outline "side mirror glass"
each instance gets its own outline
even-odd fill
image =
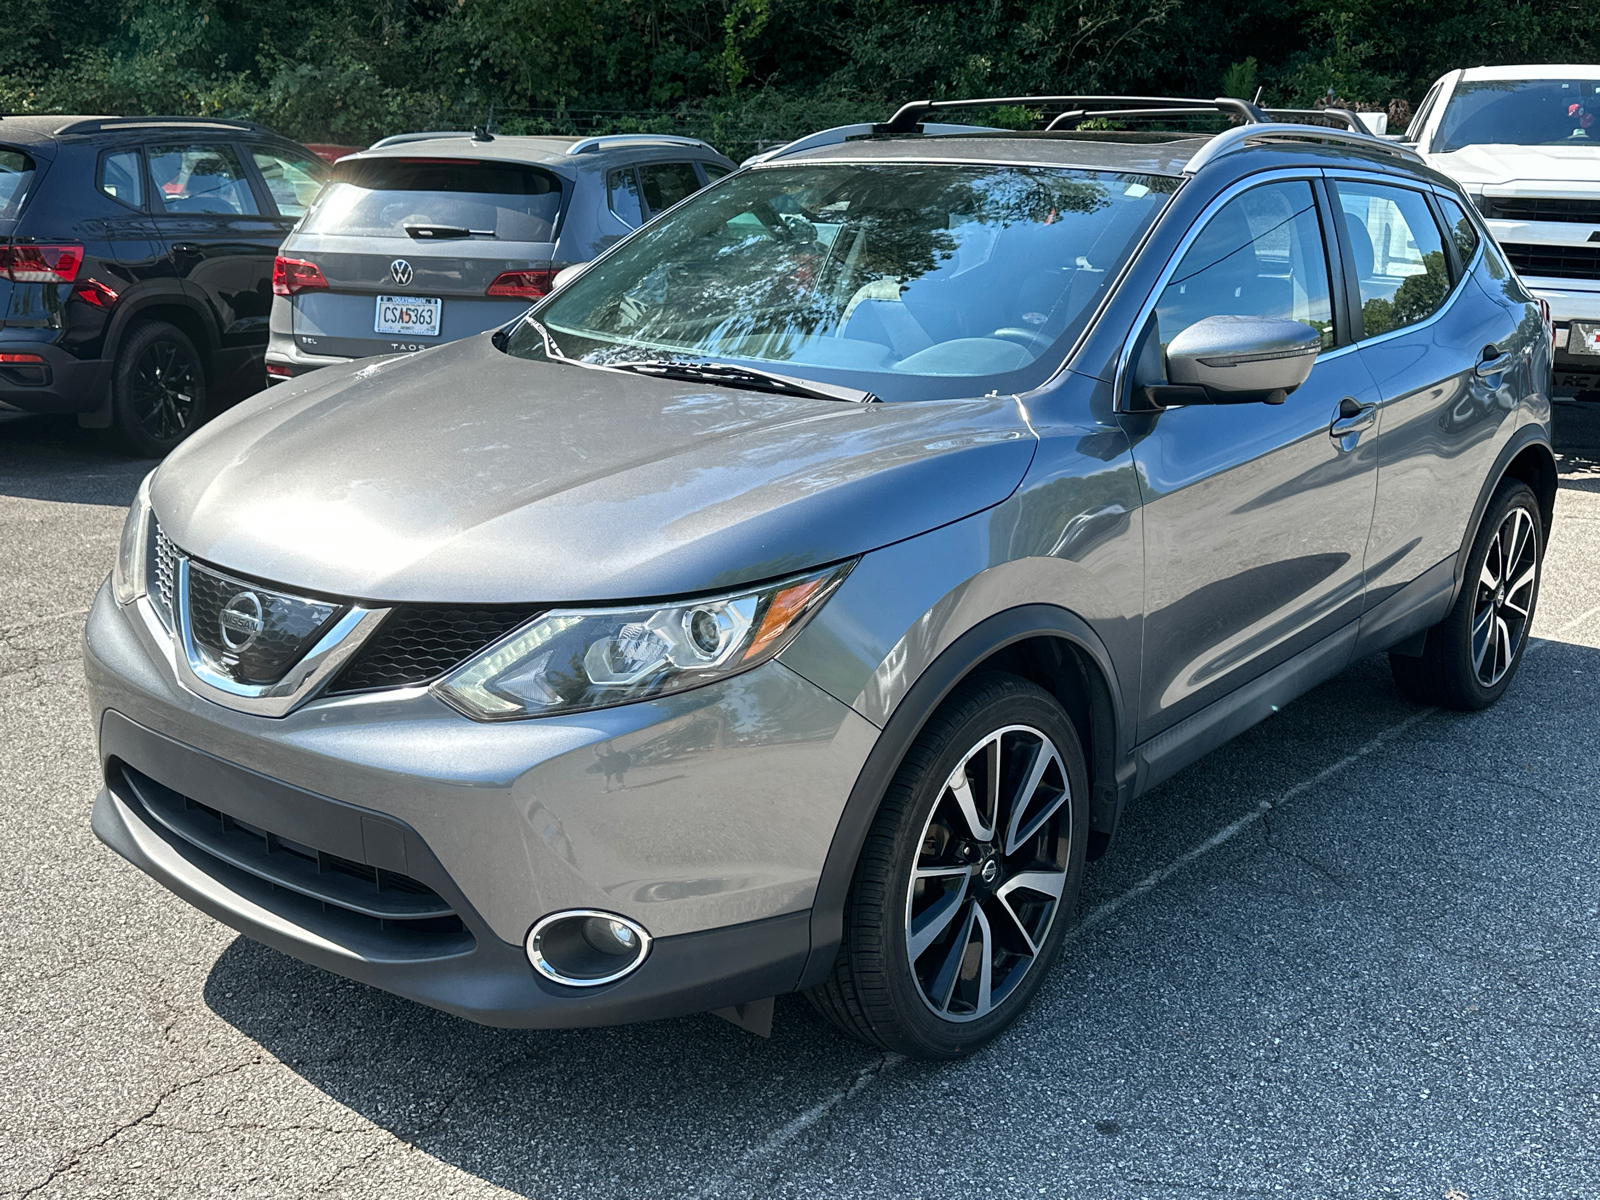
[[[1321,346],[1321,334],[1309,325],[1286,319],[1223,315],[1205,318],[1178,333],[1165,348],[1165,381],[1150,381],[1148,369],[1139,370],[1135,379],[1135,406],[1149,411],[1179,404],[1281,403],[1308,378]],[[1159,354],[1151,337],[1141,357],[1141,369]]]

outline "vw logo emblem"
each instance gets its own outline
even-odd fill
[[[390,273],[393,280],[396,284],[404,286],[411,284],[413,277],[413,267],[406,259],[396,259],[390,263]]]
[[[221,611],[218,619],[222,641],[227,648],[235,653],[243,652],[263,630],[263,609],[260,599],[252,591],[241,591],[230,598]]]

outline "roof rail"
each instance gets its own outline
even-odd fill
[[[397,144],[451,137],[471,137],[473,132],[465,130],[455,130],[451,131],[426,131],[398,134],[383,138],[371,144],[367,149],[372,150]]]
[[[565,152],[570,155],[598,152],[606,144],[655,144],[675,146],[690,146],[715,151],[709,143],[697,138],[675,135],[640,133],[622,133],[587,137],[575,142]]]
[[[818,147],[843,143],[851,138],[869,136],[882,130],[882,126],[874,123],[860,123],[836,127],[804,136],[793,141],[749,157],[742,162],[741,166],[750,166]],[[919,127],[924,136],[938,136],[983,133],[1003,133],[1008,131],[994,127],[925,123]]]
[[[152,116],[118,116],[85,118],[69,122],[55,130],[56,136],[97,132],[110,128],[143,125],[200,125],[221,126],[258,132],[274,132],[267,127],[251,121],[218,117],[201,117],[166,115]]]
[[[1343,121],[1346,127],[1353,132],[1370,134],[1377,136],[1357,112],[1349,109],[1331,107],[1320,109],[1304,109],[1274,108],[1262,110],[1271,118],[1288,118],[1299,117],[1314,118],[1310,121],[1287,123],[1306,124],[1315,124],[1315,118],[1327,117]]]
[[[1048,96],[996,97],[967,100],[939,101],[916,101],[905,104],[885,123],[875,128],[880,134],[913,133],[926,116],[953,109],[989,107],[1061,107],[1072,112],[1077,119],[1106,115],[1158,115],[1164,113],[1219,112],[1237,116],[1248,122],[1259,123],[1267,119],[1259,108],[1245,100],[1229,97],[1218,97],[1212,100],[1145,96],[1070,95]],[[1054,128],[1060,116],[1049,124]]]
[[[1365,131],[1364,125],[1359,132],[1299,124],[1271,122],[1265,124],[1237,126],[1222,132],[1206,143],[1183,168],[1185,175],[1192,175],[1218,157],[1250,146],[1272,143],[1315,142],[1332,143],[1386,153],[1409,163],[1422,164],[1424,160],[1420,154],[1394,142]],[[1335,110],[1312,110],[1319,112],[1330,112]]]

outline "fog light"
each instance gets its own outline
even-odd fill
[[[526,939],[526,952],[532,966],[544,977],[567,986],[583,987],[596,986],[620,980],[641,965],[649,951],[651,938],[639,924],[619,915],[592,910],[568,910],[545,917],[533,926]]]

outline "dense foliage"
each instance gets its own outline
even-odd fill
[[[1419,98],[1429,82],[1447,68],[1493,62],[1592,61],[1600,56],[1600,8],[1573,0],[1383,0],[1235,0],[1227,6],[1188,0],[451,0],[18,0],[0,6],[0,111],[217,113],[253,117],[303,139],[356,142],[399,130],[496,122],[507,131],[673,130],[707,135],[732,154],[822,125],[878,116],[903,98],[1074,91],[1263,95],[1268,102],[1304,105],[1329,93],[1366,107]]]

